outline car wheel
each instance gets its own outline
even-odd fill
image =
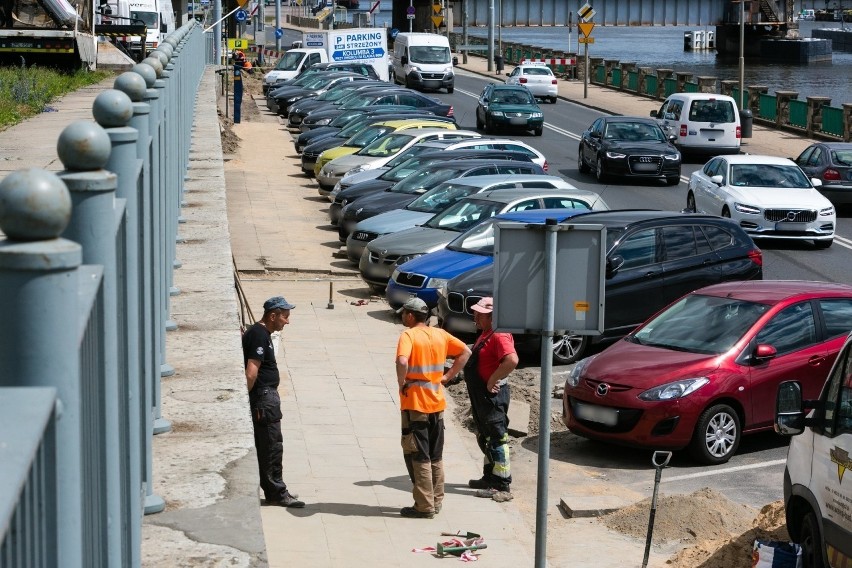
[[[680,182],[680,177],[678,176],[674,176],[672,177],[668,177],[666,180],[667,185],[670,186],[675,186],[679,184]]]
[[[722,210],[721,215],[722,217],[731,218],[731,214],[729,208],[726,206],[724,206]]]
[[[494,133],[494,128],[488,116],[486,116],[485,119],[484,129],[487,134],[491,134]]]
[[[832,246],[833,242],[833,238],[828,240],[818,240],[814,241],[815,248],[818,249],[826,249]]]
[[[449,87],[446,89],[448,94],[453,94],[454,90],[454,87]]]
[[[376,295],[384,295],[386,288],[385,286],[373,284],[368,284],[371,294]]]
[[[698,461],[707,464],[719,464],[727,462],[735,453],[739,445],[741,436],[740,421],[738,414],[727,404],[719,404],[709,408],[703,412],[697,423],[690,448],[691,455]]]
[[[483,130],[484,126],[482,122],[483,121],[480,121],[478,113],[476,113],[476,129],[479,130]]]
[[[603,162],[600,156],[597,156],[595,164],[595,173],[596,177],[599,182],[605,182],[607,178],[607,175],[604,170],[603,166]]]
[[[558,97],[554,96],[550,98],[550,103],[552,104],[556,104],[558,99]]]
[[[590,341],[590,336],[570,335],[563,335],[552,338],[552,343],[553,363],[563,365],[573,363],[580,359],[584,354],[588,348]]]
[[[537,136],[542,136],[543,132],[543,127],[544,126],[534,129],[534,135]]]
[[[405,79],[405,87],[411,89],[413,89],[411,82],[408,76]]]
[[[799,537],[799,543],[802,548],[802,562],[803,568],[823,568],[822,543],[818,521],[814,513],[810,510],[803,519]]]
[[[692,213],[696,213],[697,211],[694,194],[691,192],[689,192],[687,198],[687,202],[686,209]]]
[[[580,173],[586,173],[590,172],[590,167],[585,162],[583,155],[582,142],[579,147],[578,154],[578,169]]]

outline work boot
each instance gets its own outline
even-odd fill
[[[413,489],[414,507],[418,512],[429,512],[430,516],[434,514],[434,490],[432,474],[432,467],[430,462],[421,462],[413,461],[413,468],[415,480]]]
[[[281,500],[266,501],[267,505],[288,507],[289,508],[301,508],[305,507],[305,503],[298,499],[288,492],[285,492]]]
[[[435,516],[433,512],[423,512],[419,511],[414,507],[404,507],[400,510],[400,514],[402,517],[413,518],[420,518],[431,519]]]
[[[435,514],[440,513],[444,496],[444,473],[442,460],[437,462],[431,462],[431,467],[433,487],[434,503],[434,508]]]
[[[485,476],[479,479],[470,480],[468,484],[470,488],[481,490],[486,490],[493,489],[499,491],[509,491],[509,484],[493,477]]]

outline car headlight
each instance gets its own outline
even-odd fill
[[[348,177],[365,170],[363,169],[365,169],[363,165],[359,165],[354,168],[350,169],[347,173],[345,177]]]
[[[571,372],[566,382],[571,387],[575,387],[578,385],[583,372],[587,366],[597,355],[582,359],[576,363]]]
[[[447,74],[447,73],[451,74],[453,73],[453,69],[450,65],[443,70],[443,73]]]
[[[334,194],[336,194],[340,192],[341,190],[341,182],[337,182],[334,186],[331,193]]]
[[[705,377],[696,377],[677,381],[658,386],[643,392],[638,396],[641,400],[648,401],[657,401],[672,400],[684,397],[694,392],[711,381]]]
[[[313,123],[314,124],[318,126],[321,126],[329,124],[331,120],[331,118],[322,118],[324,119],[320,119]]]
[[[405,263],[418,257],[422,256],[422,254],[418,253],[417,254],[413,254],[403,255],[398,258],[395,263],[396,265],[400,266]]]
[[[392,273],[391,278],[391,280],[396,281],[400,273],[400,271],[399,269],[395,269]]]
[[[326,167],[322,167],[319,171],[319,175],[325,177],[327,177],[329,174]]]
[[[440,278],[428,278],[426,285],[427,288],[432,288],[439,289],[443,287],[446,287],[448,283],[448,279]]]
[[[752,206],[739,203],[735,203],[734,206],[736,211],[741,213],[748,214],[757,215],[761,213],[761,210],[757,207]]]
[[[420,68],[412,65],[411,67],[410,65],[410,71],[419,72],[420,72]]]
[[[622,159],[626,158],[626,154],[616,152],[608,151],[606,153],[606,157],[610,159]]]
[[[492,116],[499,117],[503,117],[504,115],[505,114],[501,111],[493,111],[490,113]]]
[[[532,113],[531,114],[531,118],[539,118],[543,117],[543,113],[541,112],[534,112]]]
[[[674,153],[676,154],[664,154],[664,158],[665,160],[674,161],[679,161],[681,158],[680,154]]]
[[[830,216],[835,214],[835,212],[834,207],[829,207],[820,210],[819,213],[820,216]]]
[[[348,203],[348,201],[347,199],[343,199],[341,203],[341,207],[345,207]]]
[[[302,97],[300,96],[291,96],[286,99],[286,102],[292,103],[300,99]]]

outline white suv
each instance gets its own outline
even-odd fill
[[[532,93],[534,97],[546,99],[551,103],[557,103],[558,87],[558,81],[551,69],[543,63],[522,63],[513,70],[506,80],[506,84],[525,86]]]

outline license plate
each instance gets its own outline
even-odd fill
[[[637,163],[632,167],[636,171],[646,172],[653,171],[657,171],[658,165],[654,163]]]
[[[357,223],[358,222],[354,222],[350,221],[344,223],[344,231],[347,233],[352,233],[354,228]]]
[[[412,294],[401,290],[392,290],[390,296],[391,301],[398,303],[403,304],[411,298],[416,296],[416,294]]]
[[[609,426],[616,426],[618,421],[618,412],[610,408],[584,404],[576,401],[575,406],[575,416],[579,419],[600,423]]]
[[[528,121],[527,120],[526,118],[518,118],[514,117],[510,119],[510,123],[513,125],[526,125]]]
[[[807,223],[780,222],[777,222],[775,228],[776,231],[794,232],[802,232],[807,230]]]

